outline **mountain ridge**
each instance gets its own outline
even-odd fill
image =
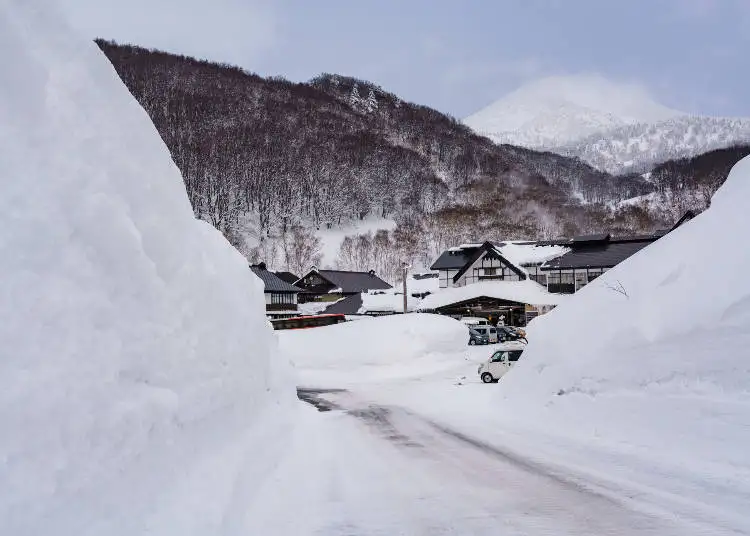
[[[705,116],[672,110],[658,103],[640,86],[625,84],[617,84],[599,76],[548,77],[523,86],[465,119],[466,124],[496,142],[518,145],[540,150],[551,150],[568,156],[577,157],[599,170],[614,174],[641,173],[653,166],[671,159],[692,157],[705,152],[750,141],[750,118]]]
[[[618,207],[619,202],[653,193],[658,186],[638,174],[617,176],[597,170],[577,157],[493,143],[456,119],[425,106],[407,102],[372,82],[326,72],[306,83],[294,83],[279,77],[265,78],[231,66],[98,39],[97,43],[130,91],[148,113],[182,173],[194,213],[221,231],[248,259],[296,273],[320,262],[321,238],[332,237],[337,229],[353,229],[349,240],[341,236],[339,254],[330,253],[336,246],[327,239],[326,248],[334,266],[346,269],[351,258],[393,281],[404,258],[426,266],[443,248],[484,237],[503,239],[549,238],[606,231],[618,234],[650,231],[673,224],[671,213],[634,206]],[[385,221],[389,229],[359,234],[359,222]]]

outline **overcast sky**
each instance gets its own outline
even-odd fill
[[[210,0],[60,0],[74,25],[92,38],[97,36],[239,65],[262,75],[282,75],[294,81],[306,81],[321,72],[341,73],[370,80],[407,99],[463,118],[530,80],[553,74],[597,73],[611,79],[643,84],[661,104],[688,112],[722,115],[750,115],[750,0]]]

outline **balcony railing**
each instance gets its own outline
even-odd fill
[[[266,304],[266,311],[297,311],[298,307],[296,303],[273,303],[271,304]]]

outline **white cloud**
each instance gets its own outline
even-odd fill
[[[216,0],[209,2],[198,0],[129,0],[125,2],[118,0],[60,0],[61,7],[75,27],[92,38],[98,37],[220,61],[248,66],[265,51],[275,44],[276,37],[276,15],[269,2],[264,0]]]

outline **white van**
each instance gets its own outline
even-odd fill
[[[463,317],[459,320],[463,323],[471,327],[480,326],[489,326],[490,324],[488,320],[484,318],[478,317]]]
[[[470,328],[473,329],[483,335],[487,336],[490,344],[494,344],[498,343],[498,333],[497,328],[493,327],[489,325],[475,325]]]
[[[513,365],[521,356],[523,349],[512,349],[498,350],[484,363],[480,364],[478,371],[479,376],[483,383],[492,383],[498,381],[502,376],[508,372]]]

